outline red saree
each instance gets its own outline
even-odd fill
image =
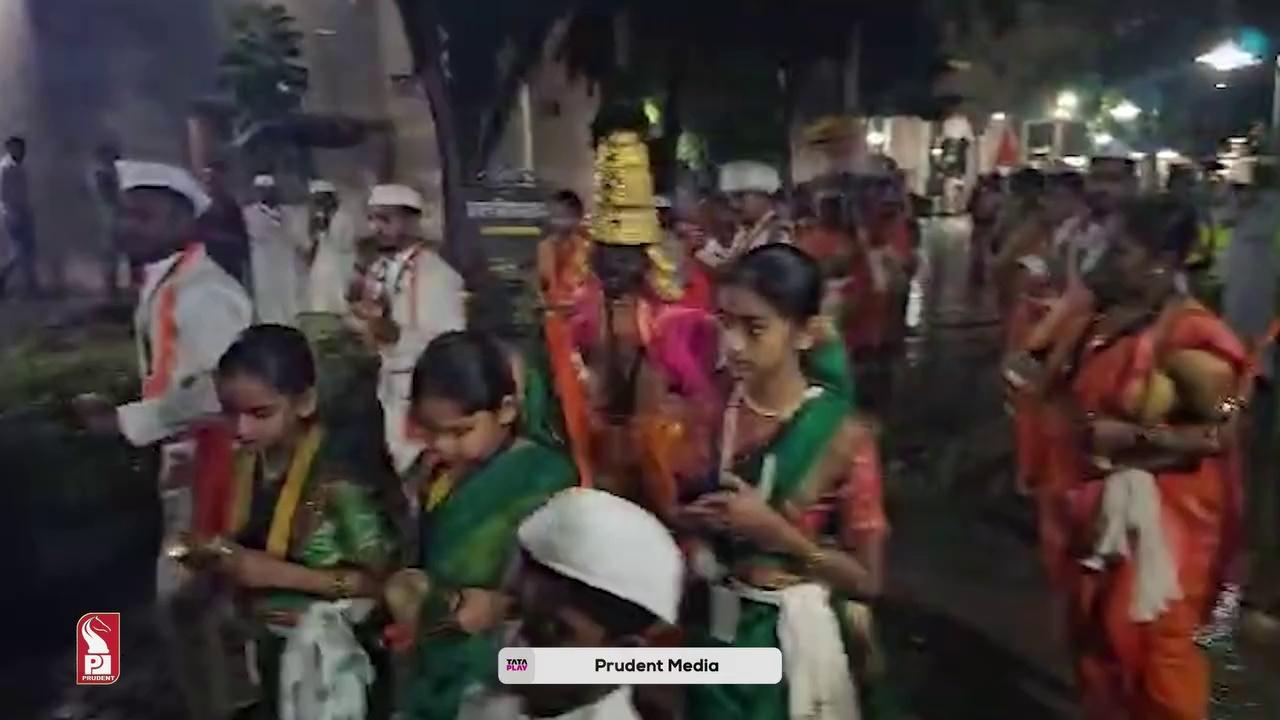
[[[1094,573],[1075,561],[1090,544],[1103,482],[1090,474],[1080,430],[1072,431],[1064,411],[1047,442],[1044,499],[1045,551],[1056,554],[1053,572],[1069,600],[1069,627],[1074,644],[1076,673],[1087,719],[1104,718],[1202,720],[1207,714],[1210,667],[1192,637],[1214,605],[1238,523],[1239,481],[1234,450],[1202,459],[1193,469],[1156,472],[1164,530],[1177,565],[1183,596],[1152,622],[1139,624],[1128,617],[1135,578],[1133,563],[1125,561]],[[1170,352],[1198,349],[1227,362],[1242,380],[1248,374],[1248,361],[1243,345],[1214,315],[1194,302],[1171,310],[1146,329],[1098,347],[1086,345],[1065,396],[1075,413],[1125,417],[1121,403],[1124,389],[1136,379],[1148,377]]]

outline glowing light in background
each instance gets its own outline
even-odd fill
[[[1220,44],[1208,52],[1197,57],[1196,62],[1207,65],[1221,72],[1227,72],[1261,63],[1261,58],[1245,50],[1233,39]]]
[[[1140,116],[1143,112],[1141,108],[1129,100],[1123,100],[1109,111],[1110,116],[1117,121],[1122,122],[1131,122]]]

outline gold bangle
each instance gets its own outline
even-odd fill
[[[805,554],[801,559],[802,569],[809,574],[813,574],[826,559],[826,551],[822,547]]]

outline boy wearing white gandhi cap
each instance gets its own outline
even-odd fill
[[[684,559],[665,525],[641,507],[601,490],[574,488],[560,492],[522,523],[517,533],[522,557],[512,582],[519,618],[515,644],[537,647],[641,647],[653,645],[655,636],[676,623],[684,579]],[[602,685],[555,686],[515,685],[506,688],[519,697],[474,695],[459,713],[458,720],[514,720],[531,717],[571,720],[639,720],[631,688]]]
[[[242,287],[207,255],[194,230],[196,217],[209,207],[210,200],[194,177],[184,169],[159,163],[122,161],[116,162],[122,195],[116,230],[119,244],[132,263],[143,267],[141,293],[134,321],[143,386],[142,399],[102,414],[97,400],[82,397],[79,407],[99,429],[117,428],[134,446],[146,446],[179,435],[191,421],[219,410],[209,377],[222,353],[252,320],[252,306]]]
[[[425,204],[421,195],[412,188],[398,183],[374,186],[368,204],[370,227],[374,232],[380,256],[366,272],[366,290],[350,306],[357,327],[379,352],[381,360],[378,395],[384,414],[385,443],[397,473],[407,474],[425,448],[424,439],[408,418],[413,367],[426,346],[439,334],[465,328],[463,278],[424,242],[421,222]]]
[[[698,259],[710,268],[724,267],[751,250],[770,243],[792,243],[791,230],[777,214],[773,197],[781,187],[781,178],[773,167],[757,161],[741,160],[727,163],[721,167],[719,180],[720,190],[728,196],[732,207],[738,217],[739,228],[728,248],[714,239],[708,242],[697,254]]]
[[[346,292],[354,273],[357,253],[357,222],[342,202],[336,186],[328,180],[316,179],[309,183],[310,232],[314,254],[310,270],[308,308],[311,312],[342,316],[348,311]]]
[[[117,168],[121,192],[116,227],[117,244],[134,265],[143,266],[141,290],[134,323],[142,384],[141,399],[113,409],[96,395],[77,398],[77,409],[92,428],[101,432],[118,431],[135,447],[161,443],[160,495],[164,538],[171,539],[191,531],[196,510],[192,477],[183,471],[196,447],[195,438],[208,438],[219,433],[216,425],[203,422],[221,411],[211,374],[222,354],[252,321],[252,305],[242,286],[207,255],[204,246],[196,240],[196,217],[210,205],[210,199],[187,170],[157,163],[118,161]],[[186,649],[175,658],[174,668],[193,707],[214,715],[220,702],[221,676],[202,663],[198,670],[184,662],[198,654],[189,638],[209,630],[203,621],[178,621],[168,617],[180,595],[182,571],[164,554],[157,563],[157,593],[167,633],[184,638],[174,645]]]

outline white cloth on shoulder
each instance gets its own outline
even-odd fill
[[[355,636],[354,626],[371,612],[374,603],[366,599],[346,599],[335,601],[318,601],[310,605],[288,634],[280,663],[279,710],[281,720],[360,720],[367,715],[367,689],[375,680],[375,672],[368,655]]]
[[[1183,598],[1177,569],[1161,519],[1160,495],[1154,476],[1145,470],[1122,469],[1106,477],[1097,519],[1098,538],[1092,556],[1081,561],[1088,568],[1101,571],[1109,558],[1122,557],[1134,562],[1136,578],[1129,609],[1129,619],[1139,623],[1153,622],[1170,604]],[[1130,532],[1134,535],[1136,547],[1130,547]]]
[[[788,685],[788,717],[792,720],[858,720],[860,714],[855,684],[843,642],[843,632],[830,603],[828,587],[815,583],[800,583],[773,592],[734,583],[734,589],[744,598],[779,607],[777,633],[782,654],[784,676]]]

